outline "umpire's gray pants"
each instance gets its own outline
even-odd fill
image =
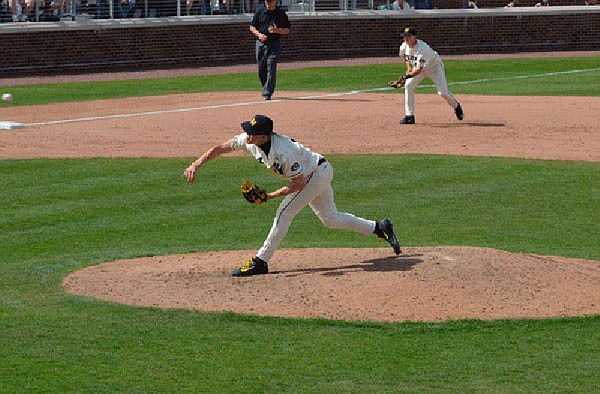
[[[258,74],[263,88],[262,93],[263,97],[270,97],[274,92],[276,84],[276,78],[277,64],[281,50],[281,42],[277,41],[273,43],[264,43],[257,39],[255,48],[256,58],[258,69]]]

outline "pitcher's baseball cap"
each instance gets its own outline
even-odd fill
[[[409,36],[417,36],[417,32],[415,28],[413,27],[406,27],[404,30],[403,34],[402,32],[402,37]]]
[[[240,124],[245,132],[249,135],[271,135],[273,128],[273,121],[268,116],[256,114],[250,121],[246,121]]]

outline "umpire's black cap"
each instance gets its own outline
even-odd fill
[[[406,27],[403,32],[402,34],[403,38],[405,36],[417,36],[417,32],[415,28],[413,27]]]
[[[241,122],[241,126],[245,132],[249,135],[271,135],[273,128],[273,121],[268,116],[256,114],[250,121]]]

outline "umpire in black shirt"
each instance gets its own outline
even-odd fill
[[[281,52],[281,36],[289,34],[290,30],[290,23],[287,14],[282,10],[277,7],[277,0],[265,0],[264,6],[258,5],[252,20],[250,28],[250,32],[256,37],[256,43],[255,47],[259,78],[263,87],[262,95],[265,100],[270,100],[276,85],[276,74],[278,58]]]

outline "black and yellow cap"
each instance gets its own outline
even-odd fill
[[[273,121],[268,116],[256,114],[253,118],[248,121],[242,122],[241,126],[245,132],[249,135],[270,135],[273,130]]]
[[[402,34],[403,38],[405,36],[417,36],[417,32],[415,28],[411,27],[406,27],[403,32]]]

